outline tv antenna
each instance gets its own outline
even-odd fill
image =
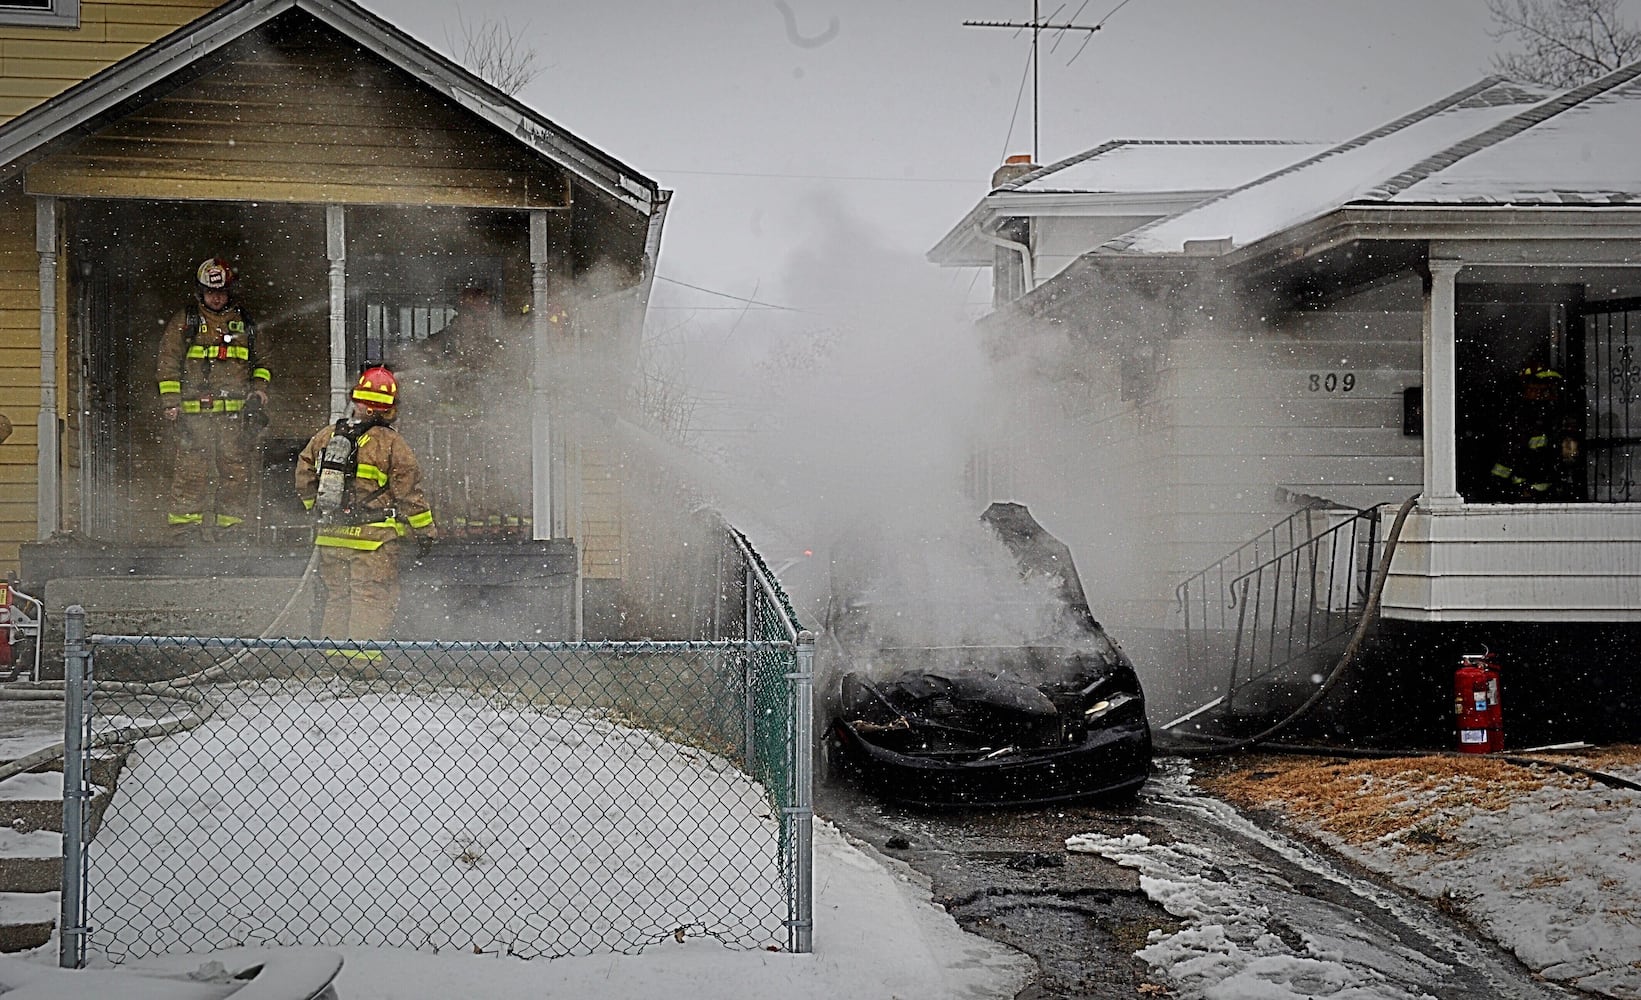
[[[1094,25],[1080,25],[1069,21],[1057,24],[1043,19],[1040,13],[1040,0],[1032,0],[1032,17],[1029,22],[968,20],[963,22],[963,26],[989,28],[1002,28],[1031,31],[1032,100],[1032,161],[1037,163],[1039,139],[1039,56],[1040,36],[1043,31],[1057,31],[1063,33],[1070,31],[1085,32],[1088,38],[1103,28],[1104,20]],[[1124,0],[1117,7],[1124,5],[1129,0]]]

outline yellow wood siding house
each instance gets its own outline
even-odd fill
[[[463,289],[483,288],[497,305],[498,369],[477,392],[515,418],[505,432],[487,435],[439,421],[452,402],[468,416],[498,412],[409,382],[404,423],[429,468],[447,536],[573,553],[577,576],[619,577],[623,538],[620,489],[612,487],[587,407],[612,407],[610,379],[578,379],[588,357],[617,372],[634,359],[668,197],[652,180],[574,136],[348,0],[237,0],[233,2],[0,0],[0,364],[0,408],[18,428],[0,450],[0,570],[51,575],[71,549],[164,547],[164,502],[172,457],[153,378],[159,329],[187,300],[200,259],[227,257],[270,353],[273,380],[256,535],[259,544],[292,544],[304,527],[281,481],[296,446],[344,410],[354,374],[367,360],[414,366],[426,339],[451,319]],[[468,465],[482,451],[492,478],[479,485]]]

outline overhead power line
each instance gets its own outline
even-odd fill
[[[749,305],[776,310],[798,313],[803,313],[808,311],[798,308],[769,303],[712,289],[670,278],[657,273],[656,280],[717,296]]]
[[[862,182],[966,184],[971,186],[975,184],[975,178],[903,177],[860,175],[840,175],[708,170],[670,170],[656,167],[651,172],[658,175],[670,174],[804,180],[822,180]]]

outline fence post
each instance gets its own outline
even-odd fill
[[[793,676],[794,797],[793,810],[795,858],[791,950],[796,953],[812,953],[813,911],[813,695],[815,634],[807,630],[798,632],[796,647],[796,670]]]
[[[86,933],[83,910],[85,806],[86,795],[84,761],[86,667],[88,656],[85,644],[85,611],[81,605],[66,608],[64,632],[64,666],[63,820],[62,825],[63,862],[61,876],[59,928],[59,965],[64,968],[78,968],[83,965]]]
[[[756,634],[757,616],[755,602],[761,594],[751,564],[747,563],[743,572],[743,639],[747,644],[741,655],[743,698],[743,731],[744,759],[748,773],[753,773],[753,763],[756,758],[756,654],[752,645],[761,637]]]

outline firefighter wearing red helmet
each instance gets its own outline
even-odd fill
[[[249,315],[233,298],[234,268],[222,258],[209,258],[196,268],[194,300],[172,317],[162,333],[158,349],[157,377],[162,414],[175,429],[178,445],[168,509],[168,523],[175,529],[199,528],[231,529],[242,525],[248,515],[251,492],[250,466],[256,438],[266,420],[267,387],[270,379],[266,346]],[[210,503],[215,469],[215,504]]]
[[[319,515],[315,543],[319,551],[319,577],[324,590],[321,636],[333,639],[376,640],[387,638],[396,611],[400,589],[396,542],[410,537],[424,556],[437,534],[432,513],[423,491],[420,466],[407,441],[392,427],[399,403],[399,386],[393,372],[379,365],[365,368],[352,391],[352,414],[317,432],[299,455],[295,475],[296,490],[305,507]],[[379,652],[340,650],[340,655],[366,660],[378,659]]]

